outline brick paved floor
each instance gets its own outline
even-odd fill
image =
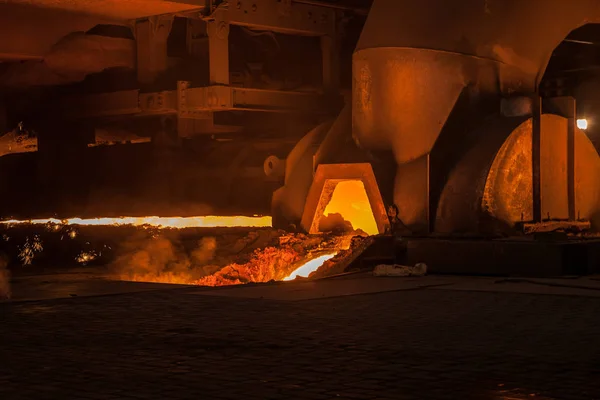
[[[119,295],[0,304],[0,399],[348,399],[507,399],[511,398],[600,399],[600,298],[436,290],[414,290],[301,301],[284,301],[204,296],[186,288]]]

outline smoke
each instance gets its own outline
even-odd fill
[[[212,237],[205,237],[200,240],[197,248],[193,250],[191,254],[192,262],[196,265],[202,265],[206,264],[214,258],[216,251],[217,246],[216,239]]]
[[[134,237],[124,245],[121,253],[111,265],[110,269],[118,279],[134,281],[157,282],[180,284],[190,284],[215,271],[214,267],[209,264],[214,258],[217,247],[215,237],[206,237],[201,239],[189,254],[178,240],[173,240],[164,236],[146,237]]]
[[[247,232],[243,236],[233,233],[217,235],[219,241],[214,237],[205,237],[195,242],[183,241],[172,232],[159,230],[140,233],[123,244],[118,256],[111,266],[113,277],[120,280],[195,285],[217,286],[285,280],[297,267],[303,259],[310,259],[312,254],[344,250],[350,248],[353,236],[361,235],[360,231],[345,235],[308,236],[301,234],[285,234],[284,232],[270,229]]]
[[[11,295],[11,290],[10,281],[11,275],[9,270],[7,267],[7,263],[4,258],[0,258],[0,300],[6,299],[10,299]]]
[[[216,286],[253,282],[267,282],[273,280],[281,280],[288,276],[294,268],[294,263],[300,260],[305,253],[304,245],[317,246],[321,243],[320,239],[315,242],[308,240],[297,240],[281,245],[273,246],[279,244],[281,232],[273,230],[247,232],[245,236],[229,235],[220,236],[220,254],[217,254],[218,244],[215,237],[205,237],[187,246],[178,238],[171,237],[158,231],[148,236],[147,232],[129,240],[123,245],[119,255],[111,266],[112,275],[120,280],[183,284],[194,284]]]

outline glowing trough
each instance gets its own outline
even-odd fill
[[[151,216],[149,217],[129,217],[107,218],[93,218],[89,219],[73,218],[63,220],[55,219],[11,220],[0,221],[0,224],[10,225],[13,224],[46,224],[77,225],[108,226],[114,225],[117,226],[142,226],[147,225],[165,228],[194,228],[205,227],[209,228],[218,227],[272,227],[272,218],[268,216],[207,216],[185,217],[163,217]]]
[[[305,263],[301,266],[292,272],[288,277],[283,280],[288,281],[293,280],[298,277],[307,277],[311,272],[315,271],[320,267],[328,260],[334,257],[338,253],[329,253],[331,254],[326,254],[310,260]]]

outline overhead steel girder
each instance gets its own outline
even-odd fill
[[[282,33],[300,35],[319,36],[334,35],[336,28],[336,18],[337,14],[336,9],[307,4],[297,3],[290,0],[237,0],[219,5],[208,19],[224,22],[233,25],[244,26],[252,29],[273,31]]]
[[[68,98],[60,103],[61,113],[67,118],[84,118],[130,116],[146,116],[176,114],[183,118],[205,118],[207,112],[239,110],[273,112],[300,112],[324,114],[331,112],[333,105],[330,97],[315,93],[292,92],[231,87],[219,85],[195,88],[187,88],[187,84],[179,84],[179,90],[148,93],[141,93],[137,90],[124,91]]]

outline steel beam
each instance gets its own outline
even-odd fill
[[[340,62],[339,39],[338,35],[334,33],[333,35],[326,35],[321,37],[322,64],[323,74],[323,88],[325,93],[330,94],[334,94],[339,93],[340,85]]]
[[[315,93],[238,88],[220,85],[194,88],[189,88],[189,82],[181,81],[178,85],[178,90],[139,94],[138,90],[125,91],[84,96],[65,99],[61,105],[62,112],[68,118],[118,117],[123,116],[148,116],[178,114],[180,118],[199,119],[207,119],[206,112],[229,111],[238,110],[272,112],[300,112],[325,114],[331,111],[336,105],[332,103],[331,98]]]
[[[233,25],[243,26],[258,30],[265,30],[289,34],[315,36],[331,35],[335,30],[336,20],[336,9],[308,4],[296,3],[290,0],[237,0],[221,4],[209,17],[209,20],[224,21]]]

